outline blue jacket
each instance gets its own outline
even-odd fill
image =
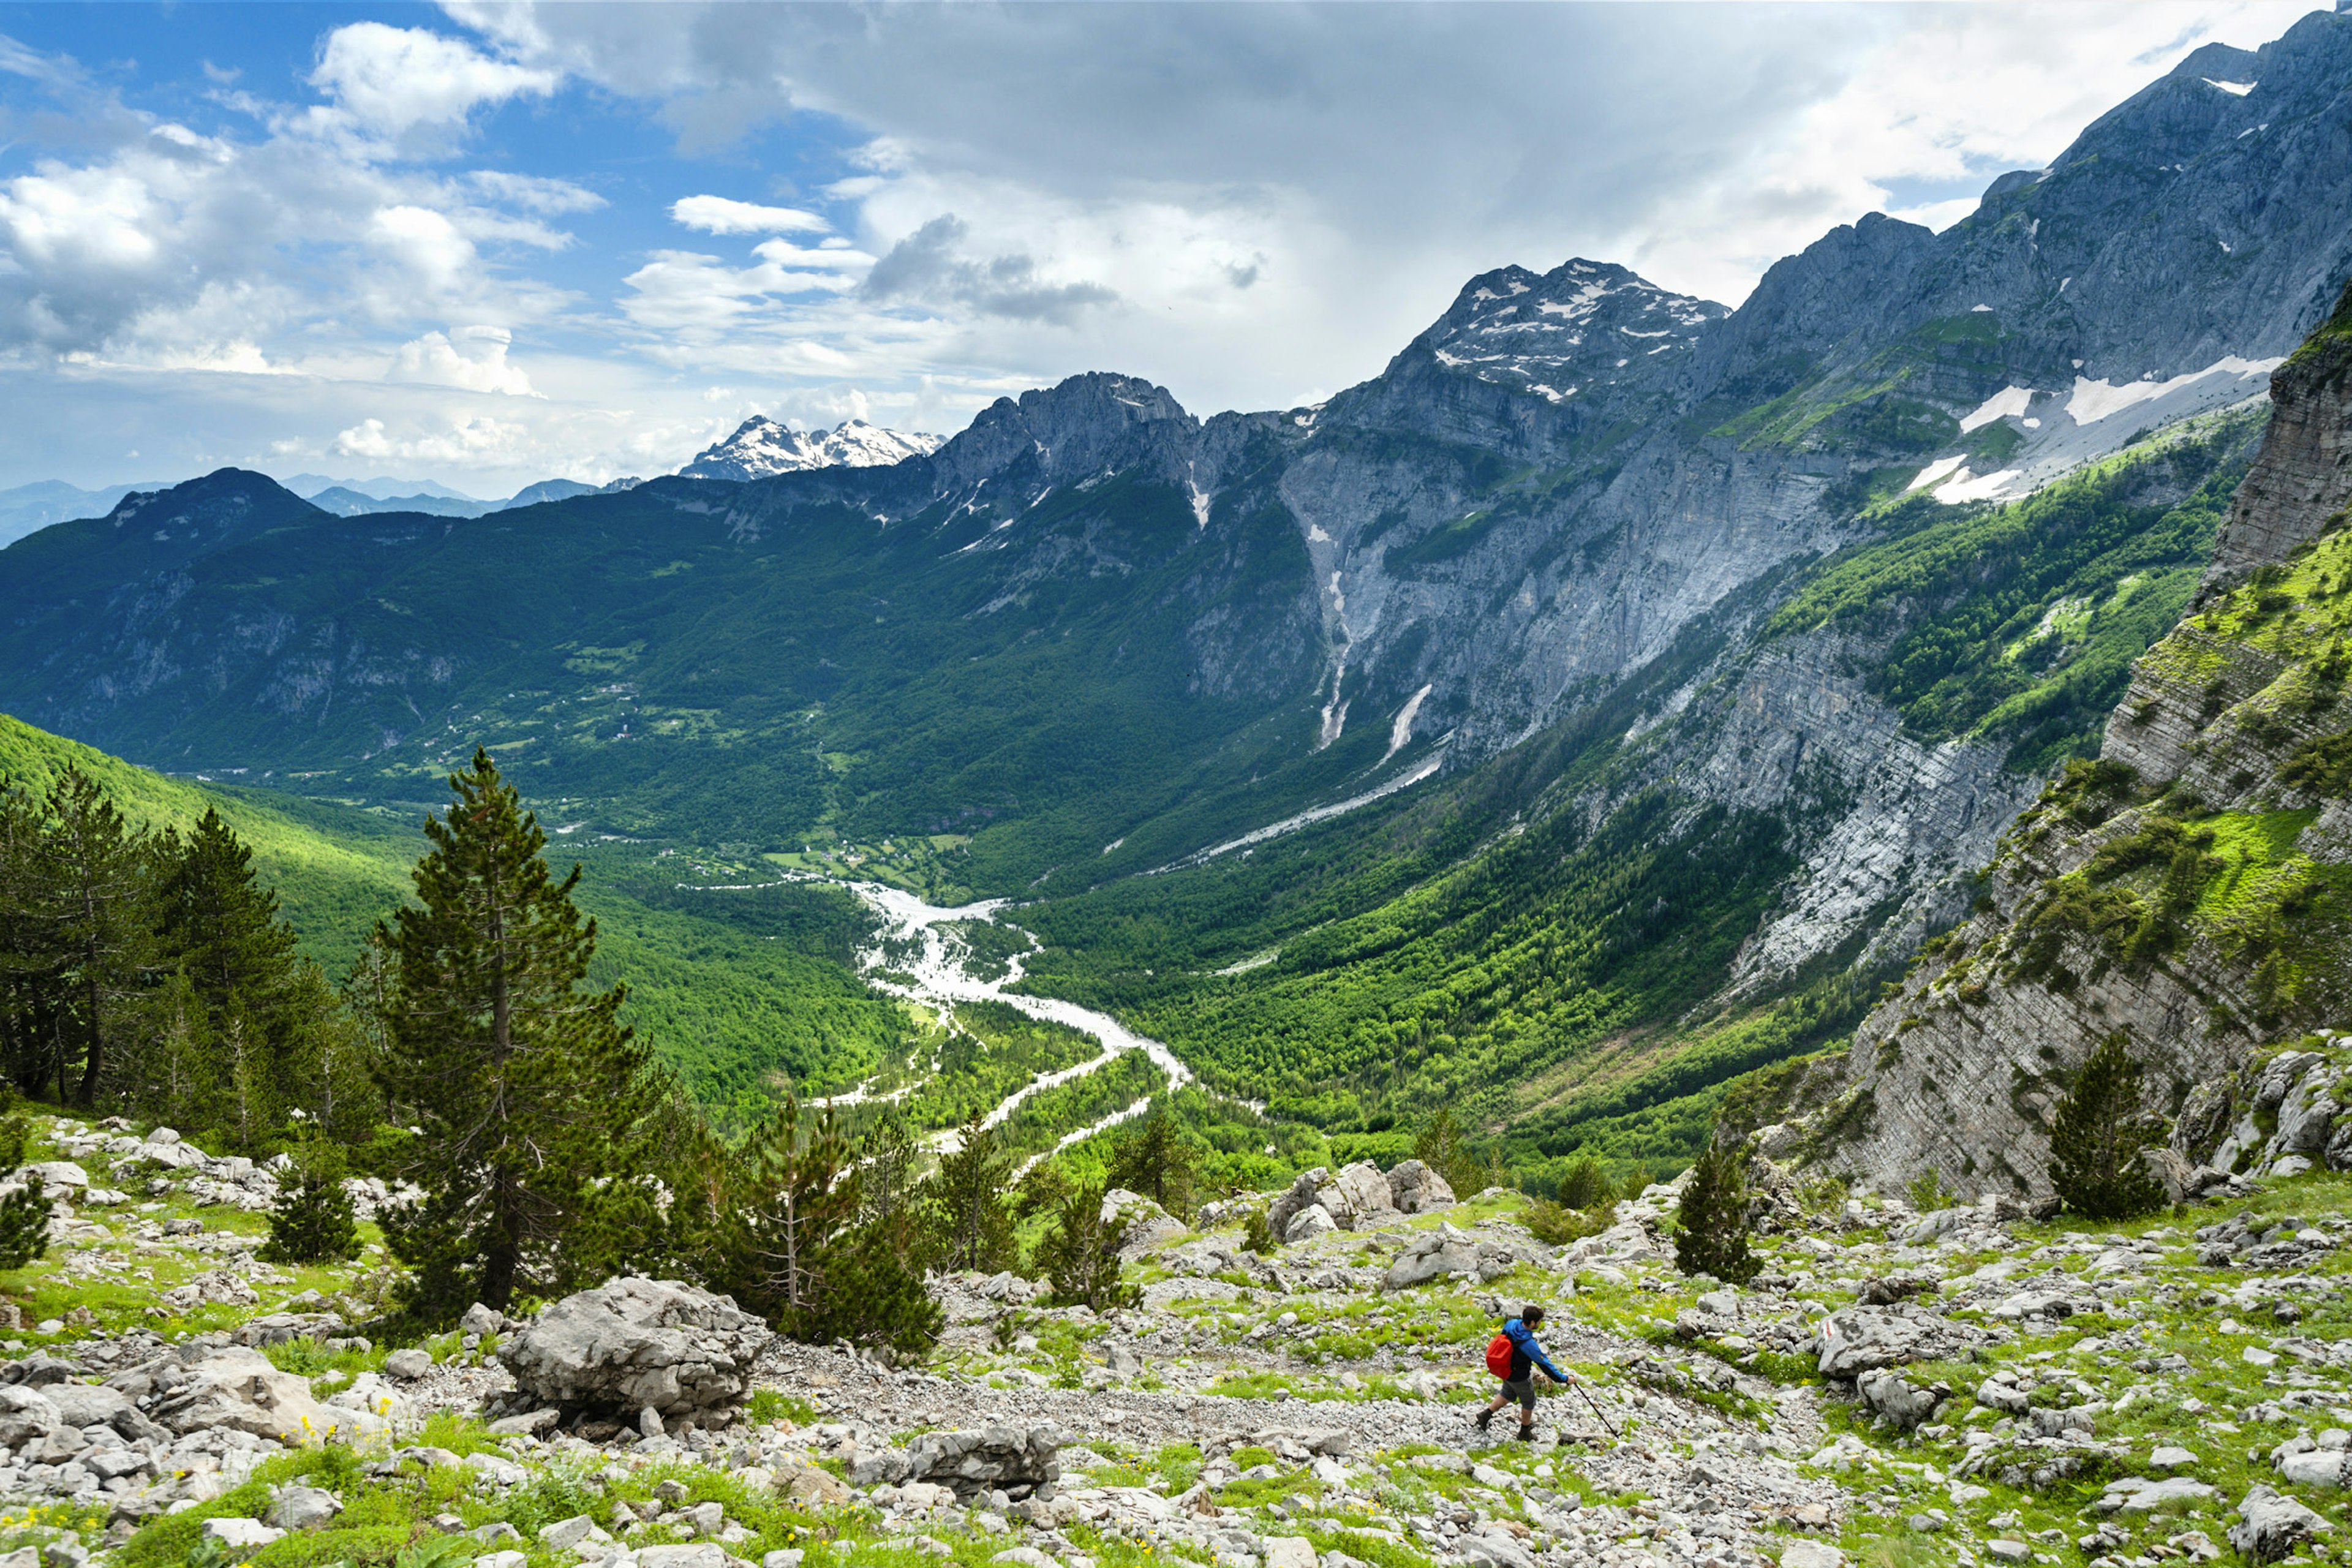
[[[1564,1383],[1568,1380],[1550,1362],[1524,1321],[1515,1317],[1503,1325],[1502,1332],[1511,1342],[1513,1348],[1510,1367],[1510,1382],[1520,1382],[1529,1378],[1531,1363],[1539,1366],[1556,1381]]]

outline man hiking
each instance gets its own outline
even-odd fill
[[[1573,1379],[1552,1364],[1537,1341],[1535,1331],[1545,1321],[1544,1308],[1538,1304],[1528,1304],[1517,1317],[1507,1320],[1487,1349],[1488,1369],[1503,1380],[1498,1393],[1475,1419],[1479,1431],[1488,1431],[1493,1415],[1516,1399],[1521,1408],[1517,1441],[1533,1441],[1536,1395],[1532,1373],[1539,1366],[1555,1385],[1564,1386]]]

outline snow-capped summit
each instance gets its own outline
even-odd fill
[[[1448,370],[1538,394],[1558,404],[1586,389],[1623,380],[1654,382],[1661,361],[1681,360],[1701,332],[1728,313],[1723,306],[1662,289],[1621,266],[1578,258],[1540,276],[1516,265],[1482,275],[1467,283],[1453,306],[1419,342]]]
[[[854,418],[828,432],[799,433],[768,417],[756,416],[743,423],[730,437],[702,451],[678,472],[682,477],[740,482],[792,472],[831,467],[885,467],[935,451],[946,438],[930,434],[891,431]]]

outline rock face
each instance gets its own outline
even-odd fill
[[[2101,771],[2052,788],[2002,840],[1976,911],[1859,1026],[1843,1064],[1790,1080],[1815,1156],[1891,1187],[1932,1172],[1951,1190],[2048,1195],[2048,1125],[2069,1077],[2101,1041],[2120,1029],[2152,1083],[2191,1086],[2178,1119],[2167,1185],[2208,1192],[2242,1170],[2282,1172],[2352,1157],[2352,1127],[2338,1143],[2332,1078],[2295,1053],[2262,1058],[2259,1073],[2240,1077],[2264,1042],[2337,1021],[2331,1012],[2351,983],[2323,954],[2288,987],[2263,974],[2259,950],[2197,916],[2193,903],[2159,910],[2157,883],[2176,865],[2202,880],[2221,865],[2184,837],[2217,813],[2250,819],[2285,809],[2320,807],[2284,856],[2281,876],[2347,859],[2352,811],[2307,785],[2294,759],[2341,741],[2346,714],[2332,701],[2334,653],[2323,588],[2303,588],[2307,607],[2282,625],[2295,595],[2264,596],[2259,576],[2352,501],[2352,292],[2344,309],[2297,353],[2275,384],[2277,426],[2236,494],[2200,606],[2136,664],[2129,689],[2108,724]],[[2127,866],[2123,846],[2162,841]]]
[[[1101,1213],[1102,1222],[1108,1226],[1122,1215],[1127,1217],[1118,1248],[1123,1258],[1133,1258],[1161,1239],[1184,1233],[1186,1227],[1152,1199],[1126,1190],[1114,1188],[1105,1194]]]
[[[627,1277],[564,1299],[548,1309],[497,1352],[521,1393],[538,1404],[563,1411],[618,1415],[632,1421],[648,1408],[666,1420],[725,1420],[745,1395],[751,1365],[772,1336],[762,1321],[738,1309],[730,1300],[681,1282]]]
[[[1444,1178],[1418,1159],[1408,1159],[1393,1168],[1387,1177],[1393,1207],[1402,1214],[1418,1214],[1449,1206],[1457,1200]]]

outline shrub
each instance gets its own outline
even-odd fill
[[[1569,1207],[1562,1204],[1537,1198],[1529,1203],[1520,1216],[1531,1236],[1549,1245],[1561,1245],[1596,1234],[1606,1227],[1609,1220],[1604,1214]]]
[[[1748,1253],[1748,1195],[1743,1170],[1744,1152],[1710,1147],[1696,1162],[1680,1204],[1681,1230],[1676,1239],[1676,1268],[1686,1275],[1706,1274],[1727,1282],[1743,1284],[1759,1273],[1761,1265]]]
[[[0,1198],[0,1270],[20,1268],[45,1255],[52,1215],[39,1181],[27,1181]],[[23,1118],[16,1109],[16,1097],[13,1089],[0,1089],[0,1109],[6,1111],[0,1119],[0,1180],[15,1173],[23,1164],[28,1133]]]
[[[1559,1205],[1568,1209],[1581,1210],[1612,1200],[1616,1194],[1606,1173],[1593,1156],[1584,1155],[1572,1162],[1561,1175],[1558,1195]]]
[[[1139,1300],[1139,1289],[1125,1280],[1118,1247],[1123,1227],[1118,1215],[1107,1224],[1101,1215],[1107,1188],[1101,1183],[1072,1184],[1056,1207],[1052,1226],[1037,1247],[1037,1263],[1052,1286],[1052,1303],[1058,1306],[1084,1305],[1098,1312],[1120,1306],[1130,1306]]]
[[[349,1166],[341,1149],[322,1140],[311,1140],[299,1148],[278,1202],[269,1212],[269,1237],[258,1256],[266,1261],[307,1264],[352,1259],[360,1252],[352,1199],[342,1184]]]

